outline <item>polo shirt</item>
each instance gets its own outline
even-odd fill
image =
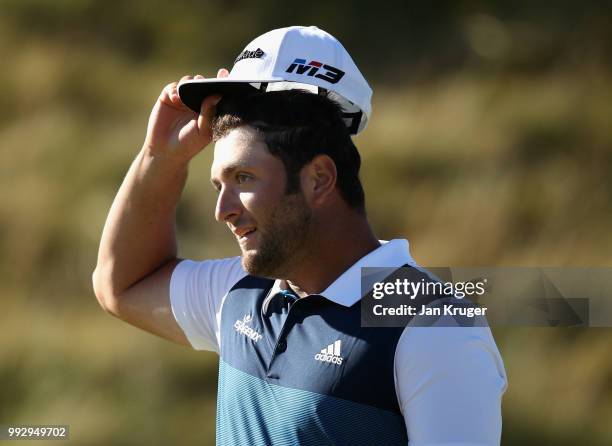
[[[215,351],[220,355],[217,403],[217,444],[226,445],[337,445],[409,444],[413,446],[438,445],[498,445],[501,437],[501,398],[508,384],[502,360],[488,327],[455,327],[443,317],[432,327],[361,327],[361,267],[419,267],[410,255],[407,240],[387,241],[351,266],[320,294],[298,298],[291,293],[284,281],[249,276],[242,268],[239,257],[196,262],[186,259],[176,266],[170,285],[171,308],[177,321],[194,349]]]

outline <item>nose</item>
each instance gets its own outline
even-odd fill
[[[220,191],[217,200],[215,211],[215,217],[218,222],[229,222],[235,219],[241,213],[241,204],[237,195],[229,188],[223,186]]]

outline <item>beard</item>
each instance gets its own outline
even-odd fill
[[[310,237],[312,218],[312,214],[301,192],[284,196],[272,210],[267,221],[262,224],[258,225],[259,239],[259,247],[254,250],[243,251],[242,260],[242,265],[246,272],[253,276],[275,278],[285,278],[294,267],[298,263],[307,255]]]

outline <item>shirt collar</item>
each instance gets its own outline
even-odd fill
[[[360,259],[341,275],[325,290],[320,295],[336,303],[347,307],[351,306],[361,299],[361,268],[366,267],[377,267],[396,268],[406,264],[417,267],[416,263],[409,253],[409,244],[407,240],[403,239],[395,239],[390,241],[380,240],[381,246]],[[268,295],[270,298],[282,290],[288,288],[285,280],[277,279],[274,284]]]

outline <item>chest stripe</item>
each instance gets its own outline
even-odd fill
[[[334,397],[299,389],[288,388],[270,383],[235,368],[221,360],[219,380],[219,398],[217,410],[217,440],[220,445],[230,444],[319,445],[333,444],[380,445],[406,444],[407,440],[403,418],[397,414],[374,407]]]

